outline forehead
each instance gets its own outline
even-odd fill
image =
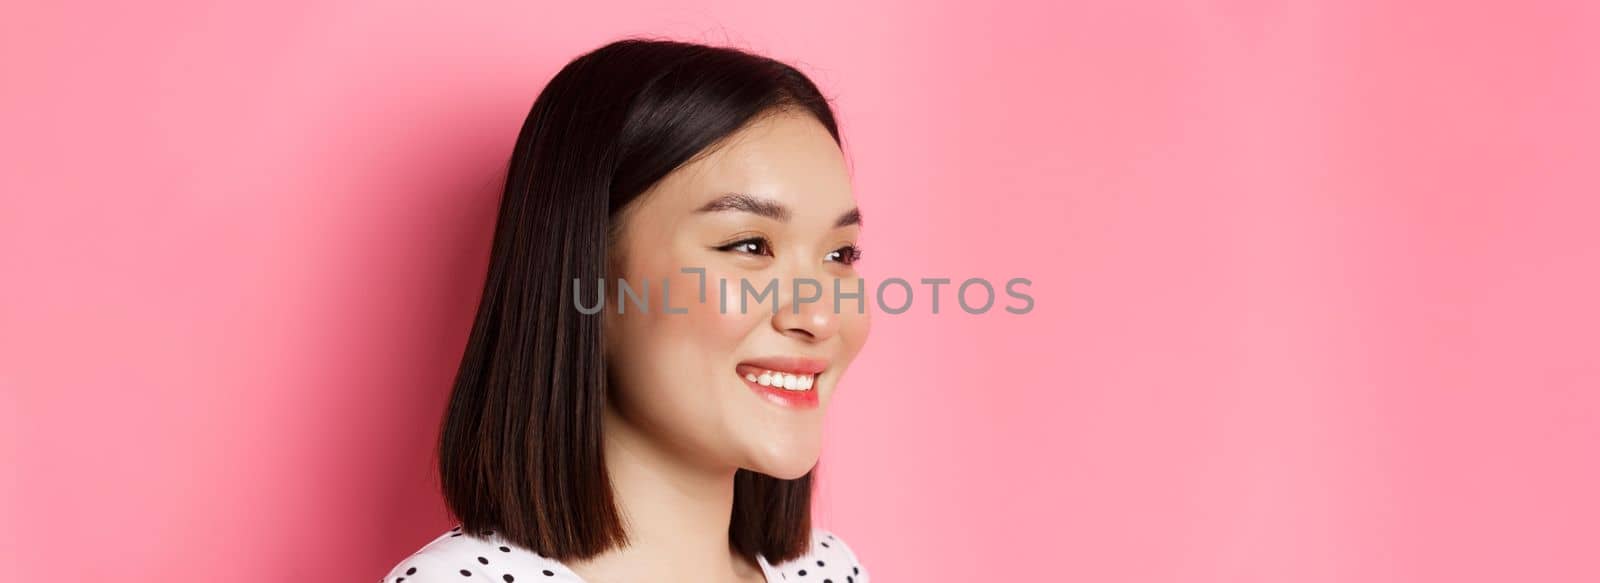
[[[775,114],[759,119],[710,148],[708,152],[665,177],[644,202],[658,210],[677,210],[688,212],[721,195],[736,192],[772,199],[791,208],[797,217],[834,215],[855,206],[847,169],[841,150],[821,123],[804,112]]]

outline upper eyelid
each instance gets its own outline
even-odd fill
[[[772,245],[771,240],[764,236],[759,235],[741,237],[715,247],[720,250],[727,250],[732,251],[734,247],[744,244],[754,242],[758,242],[766,247],[770,254]],[[753,253],[740,253],[754,255]]]
[[[758,242],[766,246],[769,253],[772,251],[773,244],[770,239],[765,236],[758,235],[754,236],[742,237],[714,247],[720,250],[731,250],[735,247],[745,243]],[[839,245],[828,250],[826,254],[830,254],[841,251],[847,248],[859,250],[858,244],[851,242],[847,242]]]
[[[851,250],[849,254],[855,256],[859,256],[860,252],[860,247],[855,243],[847,243],[828,252],[829,256],[834,253],[843,251],[847,248]],[[854,259],[851,260],[847,265],[854,262]]]

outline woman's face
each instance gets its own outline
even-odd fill
[[[625,209],[606,290],[606,355],[611,381],[609,402],[617,418],[648,439],[709,468],[740,467],[784,479],[800,478],[814,466],[820,454],[822,419],[843,372],[862,347],[869,330],[870,301],[852,265],[860,224],[842,153],[823,126],[807,113],[781,113],[756,121],[703,156],[675,170]],[[619,315],[616,282],[620,276],[648,305],[646,311],[628,299]],[[662,302],[662,281],[668,281],[669,302]],[[835,288],[846,296],[835,306]]]

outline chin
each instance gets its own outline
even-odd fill
[[[802,477],[813,469],[817,463],[820,455],[820,440],[813,439],[806,443],[796,443],[772,444],[768,447],[757,449],[746,469],[780,479],[790,480]]]
[[[753,471],[775,478],[785,480],[793,480],[803,477],[815,467],[816,461],[814,458],[809,464],[790,464],[778,466],[766,466],[759,468],[749,468]]]

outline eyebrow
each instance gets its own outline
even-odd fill
[[[695,212],[700,213],[736,211],[754,214],[786,223],[793,215],[788,208],[779,202],[742,193],[727,193],[698,208]],[[840,228],[854,225],[859,226],[863,224],[859,208],[853,208],[843,214],[835,221],[834,228]]]

